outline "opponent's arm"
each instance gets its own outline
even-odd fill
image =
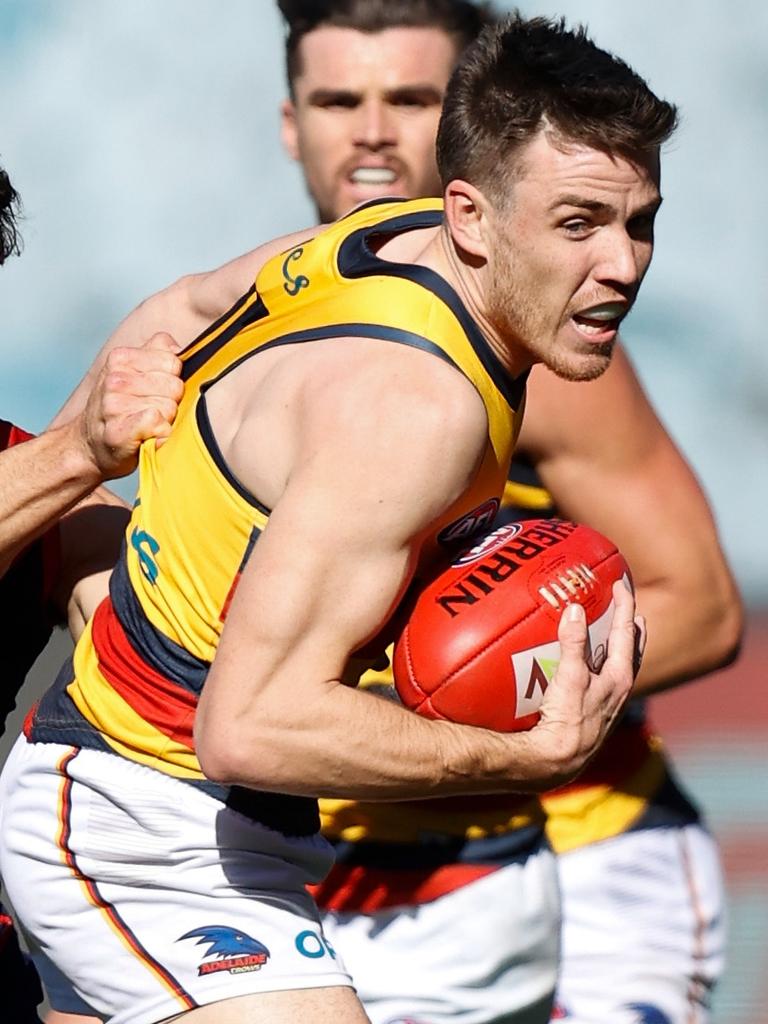
[[[320,228],[313,228],[271,241],[211,271],[185,276],[145,300],[124,318],[107,340],[83,379],[51,422],[50,427],[60,426],[80,413],[109,353],[117,347],[130,348],[140,346],[147,338],[160,331],[169,333],[177,340],[182,350],[215,321],[226,313],[251,286],[264,263],[278,253],[310,238]]]
[[[565,382],[540,366],[531,373],[526,414],[517,449],[529,455],[562,515],[587,523],[611,538],[624,553],[632,570],[637,592],[637,604],[648,622],[649,641],[635,691],[654,692],[726,665],[737,653],[742,626],[742,610],[735,583],[722,550],[708,502],[694,474],[657,417],[623,349],[618,346],[609,370],[599,380],[585,384]]]
[[[164,438],[169,432],[183,388],[175,342],[167,335],[157,335],[139,350],[114,350],[98,377],[82,413],[70,422],[5,451],[0,456],[0,571],[4,572],[17,553],[49,527],[105,479],[126,475],[135,467],[139,446],[148,437]]]
[[[424,719],[392,703],[340,683],[349,655],[380,630],[412,576],[422,540],[433,522],[463,493],[476,470],[486,431],[483,405],[465,380],[424,353],[413,353],[413,360],[433,360],[428,369],[435,386],[426,391],[406,366],[393,389],[382,365],[374,365],[373,382],[355,377],[356,388],[314,376],[310,391],[293,404],[302,410],[286,485],[241,577],[199,705],[195,725],[196,752],[205,773],[214,780],[280,792],[368,799],[394,799],[466,792],[540,790],[572,776],[598,746],[631,688],[634,602],[626,590],[619,589],[609,659],[599,675],[590,675],[584,659],[585,623],[579,605],[560,625],[564,659],[547,692],[541,725],[526,733],[512,735]],[[247,418],[235,445],[237,477],[250,487],[248,453],[257,450]]]

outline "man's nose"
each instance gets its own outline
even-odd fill
[[[379,99],[370,99],[361,104],[358,113],[355,134],[355,142],[374,150],[395,144],[397,140],[394,119],[386,103]]]
[[[595,277],[602,282],[611,282],[629,287],[638,285],[644,274],[650,260],[651,251],[649,246],[639,244],[622,228],[617,227],[615,231],[606,232],[603,238],[603,243],[598,264],[595,269]]]

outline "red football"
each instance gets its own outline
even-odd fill
[[[558,624],[566,604],[577,601],[585,607],[591,648],[590,664],[597,669],[604,661],[613,607],[612,584],[625,576],[631,586],[630,567],[612,542],[588,526],[555,519],[536,519],[499,526],[468,548],[420,592],[395,645],[393,661],[394,684],[404,705],[420,714],[504,731],[522,731],[535,725],[542,697],[559,661]]]

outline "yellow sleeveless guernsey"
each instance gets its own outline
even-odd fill
[[[204,777],[194,750],[193,727],[196,707],[241,572],[268,519],[269,511],[232,476],[213,437],[206,410],[205,390],[241,362],[277,345],[303,345],[335,337],[350,336],[418,347],[454,365],[473,383],[486,405],[488,437],[484,458],[471,488],[436,525],[424,551],[435,553],[485,527],[497,511],[521,417],[525,380],[510,381],[453,289],[437,274],[427,268],[379,260],[370,243],[373,238],[441,224],[442,204],[430,201],[371,203],[265,264],[252,288],[184,352],[185,394],[169,440],[158,449],[152,441],[143,446],[140,458],[138,496],[126,533],[124,549],[110,583],[110,597],[100,605],[56,683],[30,717],[26,733],[32,741],[62,742],[109,751],[201,787],[259,821],[290,835],[308,834],[318,827],[316,801],[213,785]]]

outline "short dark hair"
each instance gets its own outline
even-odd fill
[[[457,54],[477,38],[483,27],[497,20],[490,3],[467,0],[278,0],[278,7],[287,25],[286,46],[286,68],[289,91],[293,94],[293,84],[302,71],[298,50],[301,39],[308,33],[322,26],[351,28],[361,32],[371,33],[397,27],[437,27],[456,39]]]
[[[21,237],[17,226],[16,219],[20,212],[20,197],[13,187],[5,170],[0,167],[0,266],[12,254],[19,254],[21,250]]]
[[[677,122],[677,108],[653,94],[646,82],[623,61],[594,45],[581,24],[570,30],[563,19],[523,18],[518,12],[487,28],[464,52],[447,87],[437,138],[437,159],[443,187],[456,178],[466,180],[487,192],[492,201],[503,202],[502,190],[508,190],[515,172],[513,154],[546,127],[557,140],[578,143],[637,159],[654,154],[673,132]]]

